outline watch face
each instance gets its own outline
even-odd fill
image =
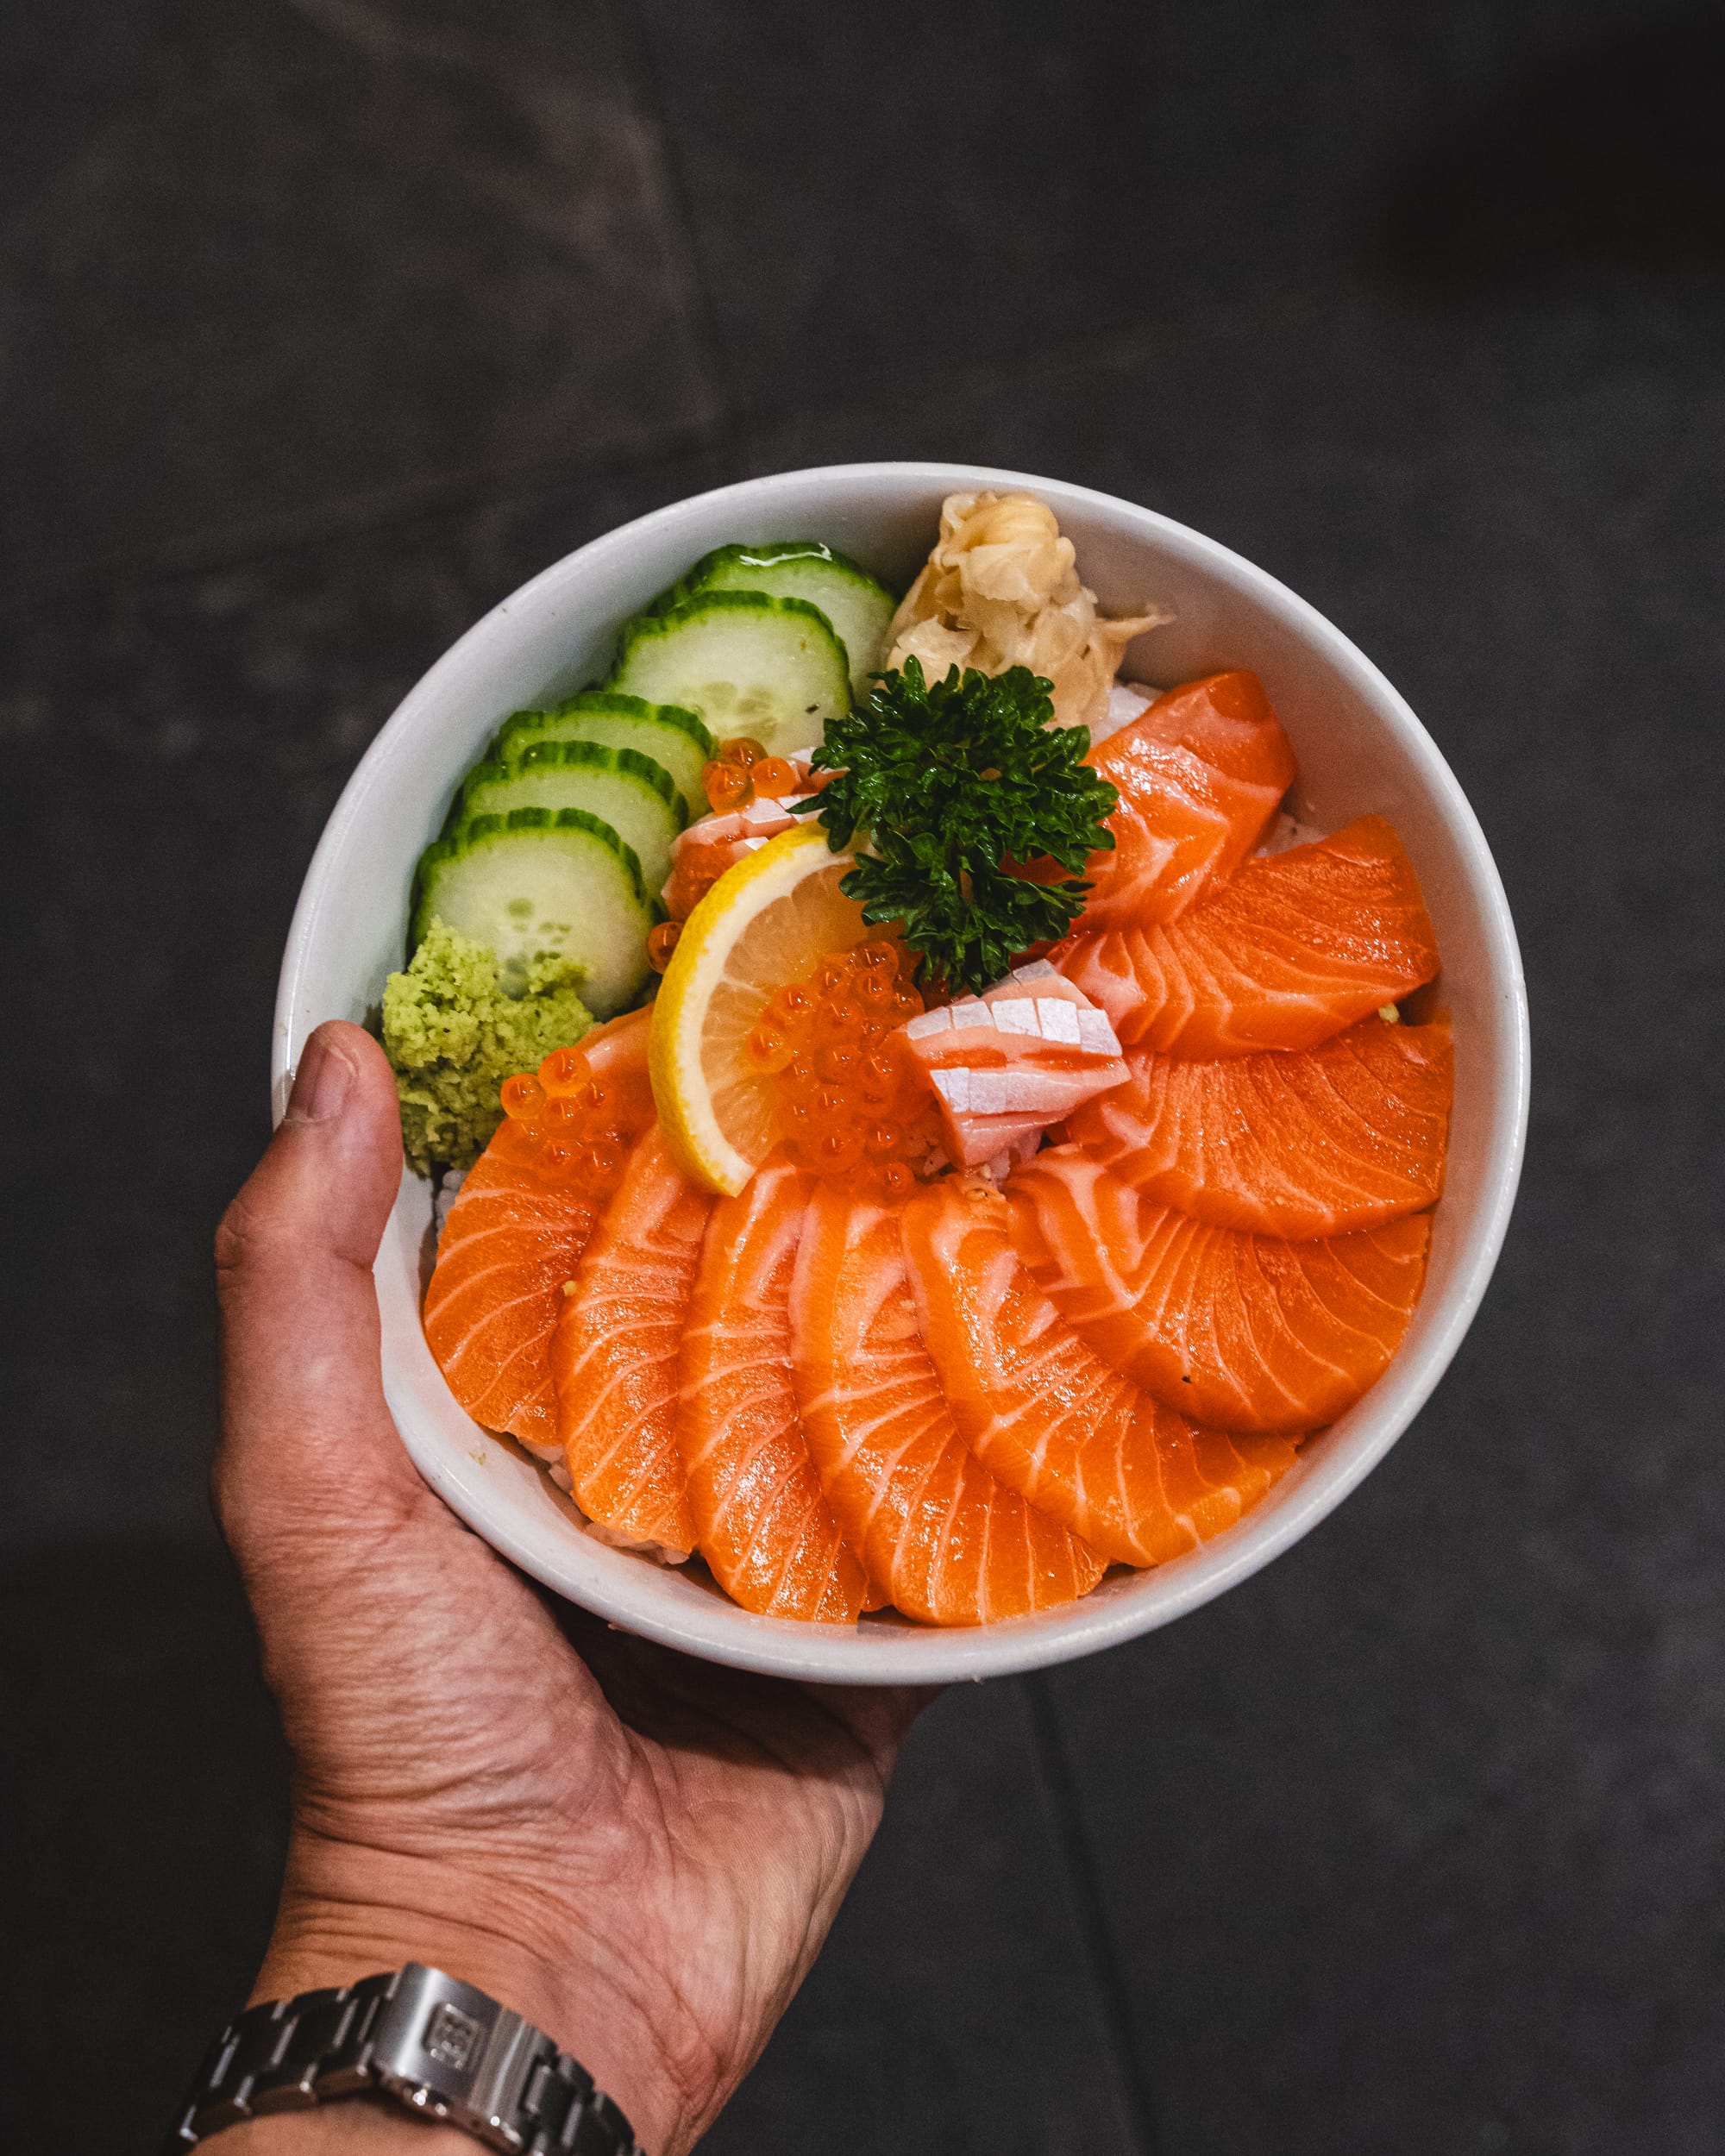
[[[559,2053],[554,2040],[480,1990],[436,1969],[410,1964],[341,1989],[315,1990],[248,2009],[226,2028],[187,2093],[168,2146],[180,2156],[220,2129],[269,2109],[296,2108],[379,2089],[430,2119],[450,2119],[492,2148],[519,2151],[525,2146],[580,2147],[597,2156],[637,2156],[627,2122],[574,2059]]]
[[[430,2018],[423,2040],[423,2048],[432,2059],[455,2071],[464,2071],[474,2057],[484,2033],[480,2023],[447,2002],[438,2005]]]

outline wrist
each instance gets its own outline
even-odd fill
[[[229,2128],[210,2144],[211,2156],[472,2156],[478,2145],[463,2129],[417,2117],[384,2097],[362,2094],[314,2110],[279,2113]]]
[[[687,2145],[682,2123],[701,2107],[700,2096],[673,2067],[661,2025],[625,1941],[599,1939],[536,1886],[493,1876],[471,1879],[451,1865],[329,1843],[296,1829],[277,1921],[248,2003],[292,1996],[300,1991],[344,1985],[416,1960],[482,1990],[538,2028],[578,2061],[625,2114],[641,2146],[664,2156]],[[403,2115],[401,2122],[422,2134],[407,2147],[433,2156],[422,2122]]]

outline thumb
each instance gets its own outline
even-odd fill
[[[416,1507],[426,1494],[396,1433],[382,1391],[378,1307],[371,1269],[399,1182],[402,1159],[395,1083],[381,1049],[359,1025],[335,1021],[318,1027],[304,1046],[285,1116],[261,1161],[229,1208],[216,1235],[216,1260],[223,1322],[223,1431],[213,1477],[218,1515],[244,1570],[250,1570],[280,1539],[337,1532]]]

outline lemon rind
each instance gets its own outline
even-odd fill
[[[728,953],[749,921],[832,857],[824,827],[812,823],[779,835],[724,872],[687,920],[655,1000],[649,1050],[649,1070],[664,1140],[682,1172],[700,1186],[728,1196],[741,1192],[758,1166],[732,1144],[718,1125],[699,1064],[700,1015]],[[820,862],[801,865],[810,853],[819,856]]]

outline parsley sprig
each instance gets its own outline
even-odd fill
[[[1090,852],[1114,844],[1103,823],[1119,804],[1115,788],[1080,762],[1088,745],[1088,729],[1052,727],[1051,684],[1020,665],[995,676],[954,667],[943,681],[929,684],[913,655],[900,670],[880,675],[863,705],[830,723],[812,762],[836,774],[803,811],[819,814],[834,852],[859,844],[857,864],[840,885],[873,924],[901,920],[906,941],[923,956],[918,975],[925,985],[978,992],[1003,976],[1014,956],[1065,933],[1091,887],[1079,878]],[[1004,863],[1035,863],[1046,857],[1067,873],[1062,881],[1038,883],[1008,872]]]

